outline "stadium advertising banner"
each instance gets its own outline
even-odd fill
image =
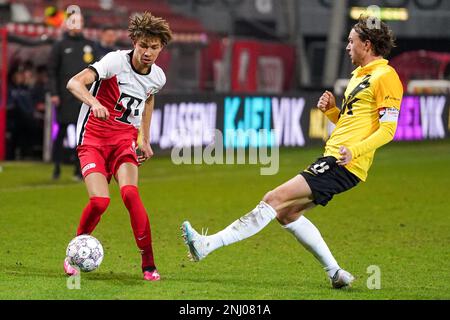
[[[151,142],[157,149],[164,150],[176,146],[205,146],[214,142],[215,130],[219,130],[223,135],[225,148],[271,146],[301,147],[311,142],[308,136],[309,119],[308,112],[314,106],[317,94],[306,94],[301,96],[267,96],[233,95],[160,95],[155,100],[155,108],[151,128]]]
[[[268,147],[276,146],[283,147],[301,147],[324,144],[335,126],[315,107],[322,91],[312,92],[295,95],[253,95],[213,94],[191,95],[187,94],[175,95],[156,95],[155,106],[150,131],[151,143],[155,151],[169,151],[175,147],[206,146],[217,142],[216,132],[222,133],[223,147],[228,148]],[[450,137],[450,123],[449,118],[450,96],[438,95],[416,95],[403,97],[397,131],[394,140],[401,141],[440,139]],[[74,126],[68,128],[68,134],[65,143],[65,148],[74,148],[76,139]]]
[[[319,144],[326,140],[333,129],[333,125],[315,105],[322,92],[317,91],[296,95],[230,95],[222,94],[200,95],[158,95],[155,100],[155,108],[151,128],[151,141],[155,149],[164,150],[177,146],[205,146],[214,142],[214,131],[219,130],[223,135],[224,148],[232,148],[269,146],[292,147],[302,147],[314,144]],[[394,139],[398,141],[409,140],[442,139],[450,136],[449,117],[449,109],[450,101],[448,96],[404,96],[402,103],[397,132]]]
[[[398,126],[394,140],[415,140],[438,139],[442,139],[449,136],[450,127],[449,114],[449,106],[450,102],[448,96],[442,96],[436,95],[434,96],[404,96],[402,102]]]

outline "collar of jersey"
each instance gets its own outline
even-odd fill
[[[152,67],[151,65],[147,73],[142,73],[135,69],[134,64],[133,66],[132,59],[134,50],[131,50],[128,54],[129,58],[129,62],[131,66],[133,71],[138,74],[141,75],[149,75],[151,73]]]
[[[375,69],[381,66],[386,65],[388,64],[388,60],[384,59],[379,59],[375,60],[366,65],[367,66],[361,67],[361,66],[355,69],[352,73],[352,75],[355,75],[359,77],[359,76],[368,74],[372,72]]]

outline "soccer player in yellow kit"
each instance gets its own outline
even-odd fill
[[[276,218],[283,228],[292,233],[301,244],[316,257],[327,273],[334,288],[350,286],[354,278],[349,272],[341,269],[318,230],[303,214],[318,204],[325,206],[334,195],[345,191],[357,185],[361,180],[365,181],[376,149],[392,140],[395,133],[403,91],[402,85],[396,72],[383,57],[387,56],[394,45],[392,32],[386,24],[374,18],[361,17],[351,30],[348,39],[347,52],[356,68],[346,90],[341,110],[336,105],[334,96],[328,90],[321,96],[317,106],[336,126],[325,146],[324,154],[301,173],[266,194],[256,208],[216,234],[208,236],[197,233],[187,220],[182,225],[183,237],[194,261],[199,261],[218,248],[243,240],[255,234]]]

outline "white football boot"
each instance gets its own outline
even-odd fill
[[[339,289],[345,287],[351,287],[352,282],[356,279],[355,278],[354,276],[348,272],[342,269],[338,269],[340,270],[337,270],[333,277],[330,277],[331,285],[332,283],[333,288]]]
[[[182,236],[186,245],[188,246],[189,250],[189,255],[190,259],[197,262],[203,259],[207,256],[209,252],[207,252],[206,247],[206,233],[201,235],[194,229],[188,221],[182,223],[181,229],[182,231]]]

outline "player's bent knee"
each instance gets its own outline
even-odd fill
[[[276,220],[282,225],[286,225],[292,222],[297,220],[302,214],[305,210],[299,210],[298,208],[288,207],[278,211],[277,212]]]
[[[298,201],[287,206],[277,210],[277,215],[276,217],[280,224],[285,225],[297,220],[302,215],[308,210],[314,207],[316,205],[308,199],[303,198],[298,200]]]
[[[271,191],[270,191],[263,197],[262,201],[263,201],[269,205],[274,209],[276,210],[283,201],[282,196],[277,191],[273,190]]]
[[[97,212],[105,212],[108,207],[110,203],[110,198],[108,197],[91,197],[90,200],[91,205],[96,211]]]
[[[121,186],[120,192],[123,199],[124,200],[131,198],[138,197],[139,197],[139,192],[137,186],[133,185],[126,185],[122,187]]]

